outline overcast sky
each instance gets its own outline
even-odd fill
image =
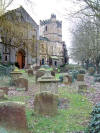
[[[27,0],[14,0],[14,1],[11,6],[10,6],[8,10],[10,10],[18,7],[22,5],[32,17],[37,23],[39,26],[39,21],[42,20],[49,19],[52,13],[56,14],[57,18],[57,19],[61,21],[62,20],[63,27],[62,28],[63,41],[65,41],[67,46],[67,48],[69,48],[71,43],[70,44],[71,38],[70,30],[71,26],[71,23],[67,20],[65,19],[66,15],[66,10],[69,10],[73,8],[74,7],[72,1],[73,0],[30,0],[33,2],[30,4],[27,3],[29,2],[24,2]]]

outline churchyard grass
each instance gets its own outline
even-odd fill
[[[63,98],[67,98],[69,100],[69,104],[68,109],[59,109],[57,115],[52,117],[46,117],[39,115],[38,115],[32,110],[27,110],[26,113],[28,122],[28,126],[31,131],[34,131],[34,133],[65,133],[75,131],[83,131],[87,128],[88,120],[89,122],[90,113],[92,110],[92,105],[87,99],[87,98],[79,94],[73,89],[69,87],[63,87],[59,88],[59,97]]]
[[[34,109],[31,109],[27,108],[28,107],[26,103],[26,111],[26,112],[28,127],[31,132],[38,133],[69,133],[75,131],[84,131],[87,127],[89,121],[91,110],[92,112],[92,105],[84,95],[82,95],[78,94],[77,89],[74,88],[69,86],[63,86],[58,89],[59,98],[63,98],[68,99],[68,108],[66,109],[58,109],[58,111],[57,115],[53,116],[53,117],[37,115],[34,111]],[[27,103],[27,102],[30,98],[30,96],[11,96],[6,98],[8,98],[8,101],[16,101],[23,102]],[[28,77],[27,73],[23,72],[23,76],[25,76],[29,81],[30,87],[35,81],[35,80],[34,76],[30,77]],[[7,86],[9,83],[10,78],[7,77],[7,80],[5,76],[5,78],[4,85],[7,81]],[[60,74],[56,74],[55,78],[59,78]],[[91,91],[94,91],[94,89],[91,89]],[[4,86],[3,83],[2,86]],[[1,82],[2,84],[2,79]]]
[[[8,97],[8,101],[12,101],[23,102],[28,101],[30,98],[30,96],[10,96],[12,97]]]

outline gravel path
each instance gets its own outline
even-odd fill
[[[94,77],[92,76],[85,75],[85,82],[88,86],[88,90],[86,95],[88,98],[93,104],[94,105],[100,102],[100,82],[94,82]]]

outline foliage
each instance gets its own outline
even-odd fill
[[[98,104],[94,107],[92,112],[91,115],[91,119],[88,129],[88,133],[99,133],[100,129],[100,103]]]
[[[75,60],[73,61],[82,62],[80,63],[84,64],[86,63],[88,67],[88,63],[92,63],[96,65],[97,72],[100,73],[99,67],[100,57],[100,24],[100,0],[84,0],[78,1],[80,0],[74,0],[78,2],[80,7],[78,11],[76,11],[70,16],[73,16],[74,22],[75,22],[76,19],[76,27],[74,23],[74,26],[72,30],[73,37],[72,42],[71,53],[71,57]]]

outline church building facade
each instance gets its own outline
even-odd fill
[[[38,49],[39,31],[39,27],[36,23],[30,16],[23,7],[21,7],[14,10],[8,12],[3,15],[0,19],[0,54],[1,62],[6,64],[9,63],[13,64],[18,63],[19,68],[26,68],[32,64],[36,63],[37,65],[39,61]]]
[[[58,21],[56,18],[56,15],[52,14],[51,14],[51,18],[47,20],[40,21],[40,46],[39,44],[40,48],[40,64],[46,64],[54,66],[58,66],[63,64],[65,63],[64,60],[64,49],[65,45],[63,45],[64,43],[62,40],[62,21]],[[66,55],[67,57],[67,52]]]

